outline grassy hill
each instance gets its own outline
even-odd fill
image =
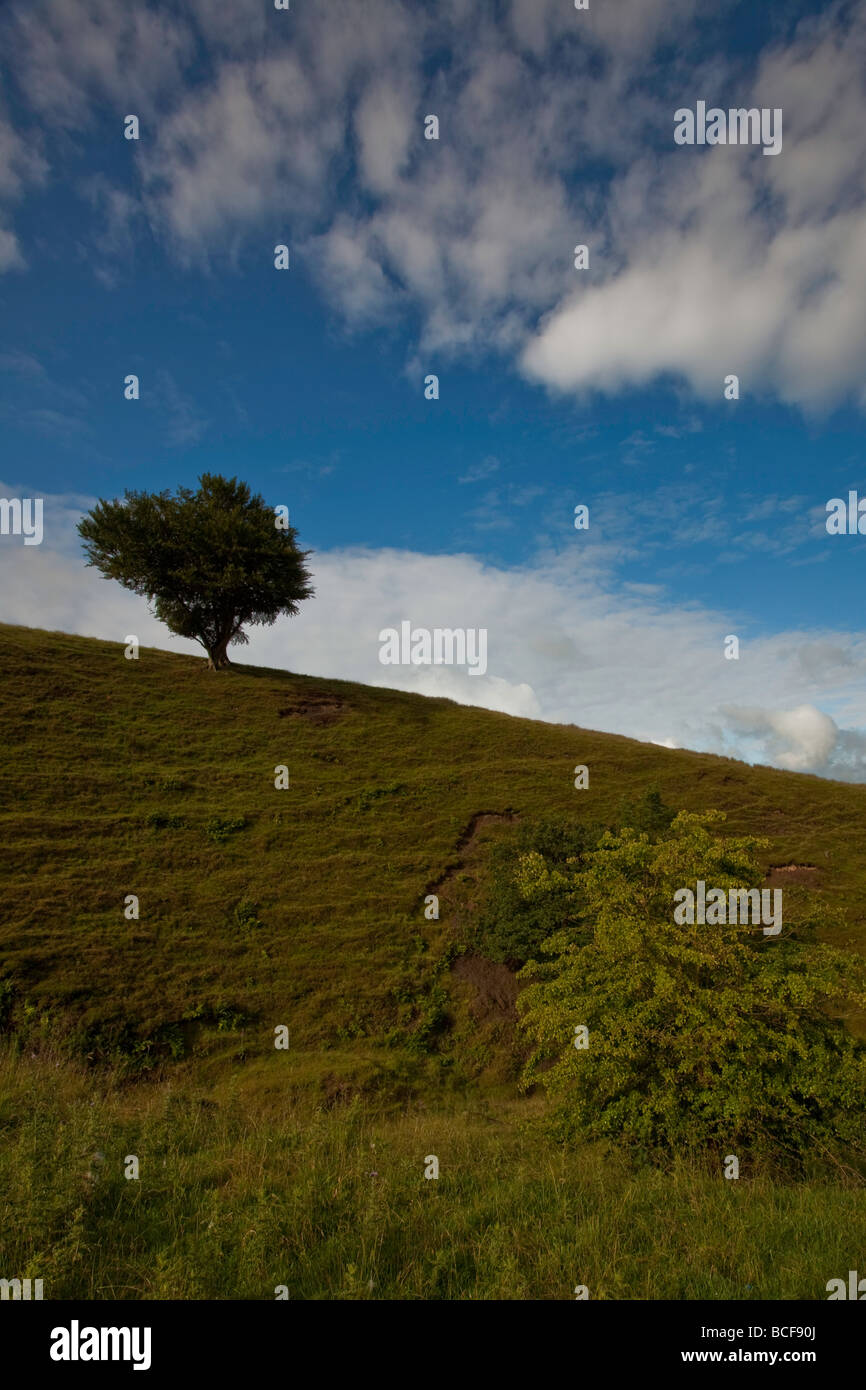
[[[484,877],[484,847],[512,819],[557,814],[611,820],[620,801],[654,784],[677,809],[723,809],[732,833],[758,832],[772,839],[767,865],[813,865],[807,876],[845,910],[850,944],[866,943],[866,786],[842,784],[457,705],[451,701],[243,666],[217,677],[194,658],[145,649],[138,661],[124,660],[123,645],[5,626],[0,629],[5,794],[0,819],[7,861],[7,890],[0,908],[0,950],[20,1026],[35,1008],[47,1035],[100,1057],[156,1039],[179,1056],[208,1041],[209,1055],[234,1051],[218,1037],[242,1036],[245,1061],[287,1070],[272,1044],[276,1024],[290,1027],[293,1079],[326,1072],[386,1070],[424,1027],[424,1001],[441,981],[450,1013],[460,1016],[460,979],[447,969],[467,911],[452,910],[466,885]],[[441,898],[439,922],[425,920],[424,897],[436,888]],[[573,768],[588,765],[590,789],[575,791]],[[140,920],[125,920],[127,894],[139,897]],[[274,789],[276,766],[288,767],[289,789]]]
[[[649,1173],[641,1185],[590,1153],[563,1155],[520,1136],[542,1102],[514,1089],[513,980],[475,951],[472,934],[494,840],[543,815],[610,822],[621,802],[655,786],[676,809],[724,809],[730,832],[766,834],[769,881],[815,888],[840,910],[834,940],[859,951],[866,947],[866,789],[382,689],[243,666],[216,677],[198,659],[146,649],[132,662],[119,644],[0,625],[5,890],[0,903],[0,1021],[11,1041],[0,1113],[0,1183],[20,1265],[51,1267],[67,1297],[269,1297],[287,1261],[303,1297],[568,1297],[582,1270],[560,1268],[566,1248],[603,1297],[822,1297],[823,1281],[848,1267],[855,1192],[823,1189],[751,1189],[753,1203],[732,1216],[736,1185],[693,1173],[666,1187]],[[464,1191],[417,1180],[434,1143],[462,1164]],[[231,1234],[255,1211],[255,1227],[284,1232],[244,1264]],[[121,1161],[140,1149],[163,1161],[159,1184],[123,1182]],[[774,1269],[750,1243],[761,1220],[791,1260]],[[113,1175],[97,1192],[80,1146],[106,1153]],[[208,1275],[212,1223],[221,1230],[223,1274]],[[595,1238],[574,1238],[575,1210],[596,1212]],[[822,1251],[823,1280],[811,1272],[805,1231]],[[294,1211],[295,1245],[268,1203]],[[439,921],[424,918],[425,895],[440,895]],[[589,766],[589,790],[574,790],[575,765]],[[704,1264],[682,1254],[688,1238],[708,1252]],[[592,1243],[597,1237],[620,1249],[616,1266]],[[518,1229],[534,1251],[517,1270]],[[126,895],[139,897],[139,920],[124,918]],[[289,1027],[289,1050],[274,1049],[276,1026]],[[289,789],[274,788],[277,766],[288,767]]]
[[[294,1059],[329,1053],[328,1067],[379,1060],[424,1025],[399,1002],[428,994],[461,933],[446,907],[468,859],[483,878],[477,844],[496,832],[496,819],[556,814],[611,819],[620,800],[654,783],[676,808],[726,810],[731,830],[764,833],[773,841],[768,864],[815,866],[810,876],[846,910],[852,945],[866,939],[863,907],[866,870],[866,787],[840,784],[459,706],[449,701],[247,667],[216,678],[196,659],[145,649],[137,662],[124,659],[122,645],[3,626],[0,630],[5,788],[2,827],[11,872],[2,911],[1,959],[18,996],[83,1050],[102,1056],[152,1038],[187,1054],[208,1027],[243,1026],[245,1057],[284,1065],[273,1049],[273,1026],[288,1024]],[[439,923],[424,919],[424,896],[438,886],[443,900]],[[572,769],[579,762],[590,768],[590,790],[575,791]],[[140,920],[124,919],[125,896],[139,896]],[[274,789],[276,766],[288,767],[289,789]]]

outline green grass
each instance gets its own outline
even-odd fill
[[[827,1279],[846,1276],[854,1254],[866,1246],[866,1211],[862,1188],[840,1182],[772,1183],[759,1177],[726,1182],[721,1172],[675,1164],[671,1171],[632,1170],[596,1149],[562,1150],[545,1139],[530,1121],[540,1106],[482,1099],[454,1108],[387,1116],[358,1102],[331,1110],[291,1106],[264,1118],[252,1118],[235,1093],[215,1108],[166,1083],[134,1095],[104,1079],[99,1086],[70,1064],[55,1064],[50,1086],[37,1064],[8,1056],[0,1062],[2,1145],[0,1149],[0,1215],[5,1269],[45,1282],[45,1298],[140,1299],[272,1299],[281,1284],[293,1299],[570,1299],[582,1283],[592,1299],[824,1299]],[[439,1180],[424,1178],[425,1159],[434,1153],[440,1162]],[[125,1159],[140,1157],[140,1179],[124,1178]]]
[[[456,955],[471,945],[494,844],[519,824],[562,815],[602,823],[653,785],[674,808],[726,810],[730,832],[768,835],[767,864],[814,864],[817,889],[840,913],[833,940],[856,951],[866,950],[866,789],[371,687],[242,666],[215,676],[197,659],[143,648],[139,662],[123,659],[124,645],[0,625],[0,719],[4,772],[0,822],[6,875],[0,905],[0,1023],[10,1042],[0,1120],[0,1240],[6,1277],[45,1277],[47,1297],[272,1297],[275,1284],[288,1283],[292,1297],[564,1298],[581,1282],[597,1297],[813,1298],[864,1249],[862,1186],[828,1173],[793,1187],[755,1175],[734,1184],[701,1169],[630,1173],[615,1154],[560,1151],[523,1122],[540,1114],[539,1096],[517,1097],[514,1028],[506,1016],[475,1017],[474,985],[451,970]],[[102,1177],[84,1180],[85,1150],[106,1153]],[[142,1157],[141,1183],[123,1180],[124,1154]],[[424,1154],[440,1156],[441,1180],[423,1181]],[[575,764],[589,765],[589,791],[573,789]],[[440,920],[425,920],[424,898],[440,894]],[[289,1026],[289,1051],[274,1049],[274,1028]],[[124,918],[126,895],[139,897],[140,919]],[[290,788],[274,789],[275,767],[289,767]]]

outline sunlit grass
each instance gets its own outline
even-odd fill
[[[358,1102],[328,1110],[296,1105],[261,1120],[232,1100],[213,1108],[167,1084],[124,1088],[65,1063],[50,1066],[6,1055],[0,1064],[2,1143],[0,1147],[0,1224],[4,1272],[44,1280],[46,1298],[139,1299],[272,1299],[281,1284],[293,1299],[569,1299],[581,1283],[594,1299],[826,1299],[826,1280],[848,1273],[866,1244],[864,1187],[844,1178],[786,1184],[759,1177],[725,1181],[721,1167],[634,1171],[598,1149],[561,1150],[536,1131],[536,1105],[479,1101],[448,1109],[385,1115]],[[129,1154],[139,1157],[140,1180],[123,1177]],[[441,1177],[424,1179],[425,1160],[436,1154]]]

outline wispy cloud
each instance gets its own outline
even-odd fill
[[[654,426],[655,432],[666,438],[678,439],[686,437],[692,434],[701,432],[703,428],[702,422],[696,417],[693,416],[677,425],[659,424]]]
[[[61,443],[73,443],[94,433],[90,417],[90,401],[84,390],[66,380],[57,378],[32,355],[16,349],[0,355],[0,384],[4,375],[15,379],[14,388],[6,391],[6,398],[0,402],[0,418],[15,427]]]
[[[27,378],[35,378],[43,376],[46,372],[43,366],[34,356],[20,351],[15,351],[0,353],[0,371],[7,372]]]
[[[150,409],[160,416],[166,442],[172,447],[181,449],[199,443],[209,428],[210,421],[199,409],[194,400],[179,387],[173,375],[167,369],[159,368],[154,375],[154,389],[152,393],[145,393],[143,398]]]
[[[464,475],[458,477],[458,484],[471,484],[484,480],[499,470],[501,465],[499,460],[492,456],[487,456],[482,460],[470,466]]]

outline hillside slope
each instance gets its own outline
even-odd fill
[[[95,1058],[121,1055],[143,1065],[159,1056],[194,1059],[203,1076],[238,1062],[265,1089],[285,1085],[287,1057],[293,1084],[337,1087],[387,1078],[397,1087],[415,1076],[466,1079],[492,1060],[472,1050],[480,969],[451,970],[461,931],[458,917],[484,877],[485,848],[507,820],[554,815],[610,820],[620,802],[655,784],[673,807],[727,811],[729,830],[770,836],[767,866],[812,865],[807,878],[846,914],[839,936],[856,950],[866,946],[866,788],[509,716],[400,692],[243,666],[216,677],[197,659],[144,648],[138,661],[124,660],[124,645],[0,624],[4,794],[0,813],[6,870],[0,913],[0,1015],[28,1041],[43,1039]],[[442,898],[440,921],[424,919],[424,894],[436,890]],[[274,1028],[284,1023],[290,1030],[289,1053],[274,1051]],[[589,766],[590,790],[574,790],[574,767]],[[123,903],[130,893],[139,898],[139,920],[126,920]],[[273,786],[278,765],[289,768],[289,789]],[[488,1051],[506,1036],[501,1028],[484,1036]]]

